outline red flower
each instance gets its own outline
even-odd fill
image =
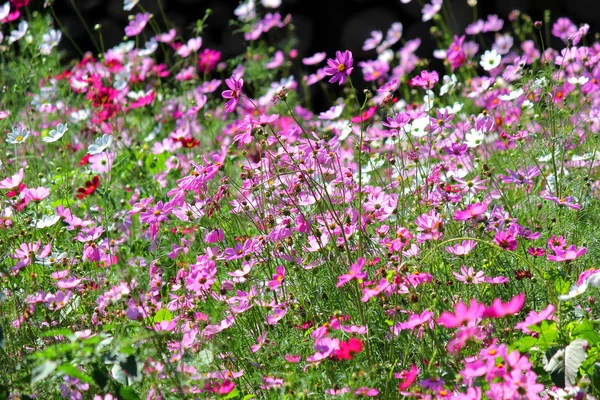
[[[96,189],[100,186],[100,181],[99,176],[94,176],[91,181],[86,181],[85,183],[85,187],[81,187],[77,189],[77,192],[76,197],[81,200],[82,199],[94,193]]]
[[[377,108],[376,106],[372,106],[372,107],[362,113],[361,115],[352,117],[351,120],[352,123],[357,123],[364,122],[372,118],[374,115]]]
[[[79,166],[84,166],[88,164],[89,163],[89,159],[91,156],[91,154],[86,154],[79,162]]]
[[[339,346],[339,350],[336,350],[334,354],[334,358],[338,360],[349,360],[353,358],[353,353],[358,353],[362,351],[363,345],[360,339],[355,338],[351,338],[346,342],[340,342]]]

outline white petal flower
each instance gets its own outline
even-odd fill
[[[42,35],[42,40],[43,40],[39,47],[41,54],[48,55],[50,54],[52,49],[57,46],[62,36],[62,32],[52,29]]]
[[[55,142],[59,140],[64,134],[68,129],[67,124],[58,123],[57,128],[50,131],[47,136],[42,139],[45,142]]]
[[[8,41],[10,45],[11,44],[17,41],[23,37],[24,37],[26,33],[28,28],[28,23],[24,20],[19,23],[18,28],[19,29],[11,31]]]
[[[9,16],[10,12],[10,2],[7,2],[0,6],[0,20],[3,20]]]
[[[58,215],[55,215],[51,216],[44,216],[34,224],[37,229],[41,229],[49,227],[55,224],[59,221],[60,217]]]
[[[14,127],[12,132],[8,133],[6,141],[9,143],[14,144],[19,144],[25,142],[30,135],[30,131],[26,130],[25,128],[15,127]]]
[[[480,64],[484,69],[484,70],[489,71],[499,66],[501,61],[501,56],[494,50],[488,50],[482,55],[481,59]]]
[[[104,134],[103,136],[95,140],[95,143],[89,146],[88,149],[88,154],[92,155],[101,153],[103,152],[112,144],[113,140],[112,136],[108,135],[109,134]]]
[[[124,0],[124,4],[123,9],[125,11],[131,11],[139,1],[140,0]]]

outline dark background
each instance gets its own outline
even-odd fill
[[[417,0],[413,0],[410,4],[403,4],[398,0],[283,0],[282,5],[278,10],[283,15],[291,13],[299,40],[297,48],[301,57],[325,50],[330,57],[336,50],[351,49],[358,60],[374,54],[361,52],[362,44],[372,30],[386,31],[393,22],[398,21],[404,24],[404,39],[419,37],[423,40],[419,54],[430,57],[434,46],[429,30],[431,24],[421,22],[421,6]],[[222,59],[241,53],[246,49],[241,35],[233,35],[229,22],[234,16],[233,11],[240,2],[233,0],[160,0],[167,20],[185,37],[189,37],[196,20],[203,17],[206,9],[211,8],[212,14],[207,21],[208,25],[203,33],[203,48],[212,48],[222,52]],[[61,23],[82,49],[97,52],[93,45],[88,32],[71,4],[76,4],[86,24],[92,31],[95,24],[100,24],[104,43],[107,49],[122,41],[127,20],[128,12],[123,11],[123,0],[55,0],[54,8]],[[529,14],[536,20],[542,19],[544,10],[550,10],[553,20],[561,16],[569,16],[576,24],[587,22],[591,27],[591,32],[597,32],[600,24],[600,0],[478,0],[478,15],[497,14],[505,20],[512,9],[516,9]],[[444,0],[452,5],[456,22],[453,28],[460,32],[473,20],[473,11],[464,0]],[[146,11],[153,13],[160,26],[165,27],[164,19],[157,0],[142,0],[140,3]],[[68,57],[81,57],[64,35],[60,46],[68,52]],[[42,0],[31,0],[30,9],[40,8]],[[260,0],[255,1],[260,9]],[[550,44],[561,46],[559,42]]]

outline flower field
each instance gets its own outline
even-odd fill
[[[33,12],[26,0],[11,0],[0,7],[0,128],[0,382],[1,399],[357,399],[595,399],[600,397],[600,152],[600,48],[586,24],[579,26],[566,17],[547,14],[541,22],[515,11],[505,21],[494,14],[477,18],[462,32],[451,32],[452,8],[441,0],[422,5],[422,20],[429,23],[438,49],[426,57],[420,55],[421,38],[405,39],[400,21],[366,39],[362,48],[371,58],[358,60],[350,49],[303,55],[296,50],[294,16],[279,13],[277,0],[245,0],[230,18],[245,42],[246,52],[228,60],[203,44],[203,31],[211,22],[210,11],[186,32],[172,29],[164,15],[151,15],[135,0],[125,0],[123,9],[131,13],[122,44],[105,50],[99,26],[87,28],[99,49],[72,61],[61,57],[60,42],[69,40],[49,1]],[[327,107],[319,110],[316,99],[327,99]]]

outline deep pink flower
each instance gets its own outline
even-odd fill
[[[435,84],[439,81],[439,74],[435,71],[430,72],[423,70],[420,75],[414,76],[409,83],[413,86],[421,87],[425,89],[432,89]]]
[[[222,92],[222,98],[230,99],[225,105],[225,111],[229,113],[233,112],[238,103],[241,93],[244,82],[242,78],[238,78],[234,75],[232,75],[231,78],[224,80],[229,89]]]
[[[518,244],[514,236],[509,233],[503,231],[499,231],[495,233],[494,242],[499,246],[506,250],[512,251],[516,250]]]
[[[587,249],[584,247],[578,249],[575,245],[571,245],[565,250],[558,248],[553,249],[555,255],[548,255],[547,258],[548,260],[558,262],[570,261],[582,256],[587,253]]]
[[[484,305],[478,303],[476,299],[472,299],[469,308],[461,300],[455,307],[455,313],[447,312],[443,312],[437,320],[437,323],[447,328],[455,328],[467,324],[475,323],[481,316],[485,309]]]
[[[403,379],[399,384],[399,391],[403,391],[409,388],[415,381],[420,371],[415,364],[412,364],[409,370],[404,370],[399,373],[394,373],[394,377],[398,379]]]
[[[272,290],[273,290],[281,286],[285,277],[285,273],[286,271],[284,266],[278,266],[276,269],[276,273],[272,275],[272,280],[267,283],[267,286]]]
[[[328,82],[333,83],[338,82],[340,86],[345,82],[347,78],[351,73],[353,69],[353,60],[352,51],[347,50],[343,53],[337,50],[336,55],[336,59],[328,59],[327,61],[328,67],[324,68],[324,73],[328,76],[332,76]]]
[[[524,293],[520,293],[512,298],[508,303],[503,303],[498,297],[493,301],[491,306],[485,309],[483,316],[489,318],[501,318],[505,316],[515,314],[519,312],[523,306],[525,299]]]
[[[353,279],[363,279],[367,277],[367,273],[361,271],[365,264],[365,258],[358,258],[356,263],[351,264],[350,269],[348,274],[338,276],[338,282],[336,285],[338,288],[344,285]]]
[[[545,320],[551,319],[553,314],[555,310],[555,306],[553,304],[549,304],[545,309],[538,313],[532,310],[527,316],[524,321],[520,322],[515,325],[515,329],[520,329],[523,333],[528,333],[532,332],[527,328],[534,325],[535,325]]]
[[[489,205],[488,201],[483,203],[478,203],[470,204],[463,210],[456,211],[453,217],[455,221],[467,220],[478,216],[486,212]]]

